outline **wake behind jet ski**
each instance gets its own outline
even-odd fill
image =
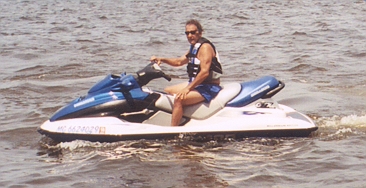
[[[57,141],[87,140],[92,141],[107,142],[142,139],[168,139],[187,136],[203,139],[239,138],[248,137],[305,137],[318,128],[309,117],[291,108],[276,102],[271,97],[284,88],[284,83],[271,76],[265,76],[249,82],[222,84],[222,89],[216,97],[209,103],[204,102],[186,107],[179,127],[170,127],[171,114],[174,100],[174,96],[158,91],[152,90],[145,86],[153,79],[164,78],[170,81],[170,77],[164,73],[156,63],[151,63],[143,69],[137,72],[136,76],[124,74],[116,75],[110,74],[91,88],[86,95],[78,98],[57,111],[53,116],[38,128],[38,132]]]

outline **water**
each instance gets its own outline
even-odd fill
[[[115,0],[99,1],[20,0],[16,1],[2,0],[0,4],[0,114],[0,170],[0,187],[296,187],[366,187],[365,175],[366,137],[366,67],[366,4],[363,0],[340,1],[320,0],[198,1],[119,1]],[[151,55],[175,57],[183,55],[189,47],[184,34],[184,22],[192,17],[200,20],[205,30],[204,36],[213,41],[219,50],[225,73],[223,82],[251,80],[264,75],[273,75],[286,83],[286,88],[274,97],[281,102],[309,115],[320,129],[308,138],[252,138],[219,142],[197,142],[189,140],[165,140],[155,141],[143,140],[109,143],[94,143],[82,141],[55,143],[37,133],[36,128],[62,106],[76,97],[84,94],[97,81],[109,73],[133,72],[145,66]],[[181,82],[185,77],[184,69],[162,66],[165,71],[175,77],[174,82]],[[170,83],[159,81],[150,83],[150,87],[161,89]]]

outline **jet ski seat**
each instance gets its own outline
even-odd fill
[[[204,103],[199,103],[194,105],[188,106],[184,108],[183,116],[194,119],[203,120],[201,119],[206,119],[225,107],[226,104],[231,100],[238,95],[241,90],[241,86],[242,87],[240,83],[228,83],[223,85],[222,84],[222,89],[214,99],[212,99],[210,103],[202,102]],[[168,112],[172,112],[174,100],[174,96],[170,95],[162,95],[156,102],[155,104],[157,108],[161,109]]]

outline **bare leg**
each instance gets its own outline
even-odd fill
[[[190,92],[189,92],[186,97],[185,99],[181,99],[175,98],[174,103],[172,114],[172,118],[171,125],[174,126],[178,126],[183,115],[183,107],[186,106],[196,104],[205,100],[202,95],[195,90],[194,90]]]
[[[177,93],[179,92],[188,85],[188,82],[184,82],[182,83],[166,87],[164,90],[166,93],[172,94],[172,95]]]
[[[172,113],[171,126],[178,126],[183,115],[183,109],[182,100],[178,99],[175,99],[173,108]]]

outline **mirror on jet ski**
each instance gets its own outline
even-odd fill
[[[150,62],[146,67],[141,70],[137,72],[137,77],[136,79],[138,83],[141,87],[147,84],[152,80],[158,78],[164,78],[169,81],[171,81],[171,77],[165,74],[157,63],[153,62]]]

